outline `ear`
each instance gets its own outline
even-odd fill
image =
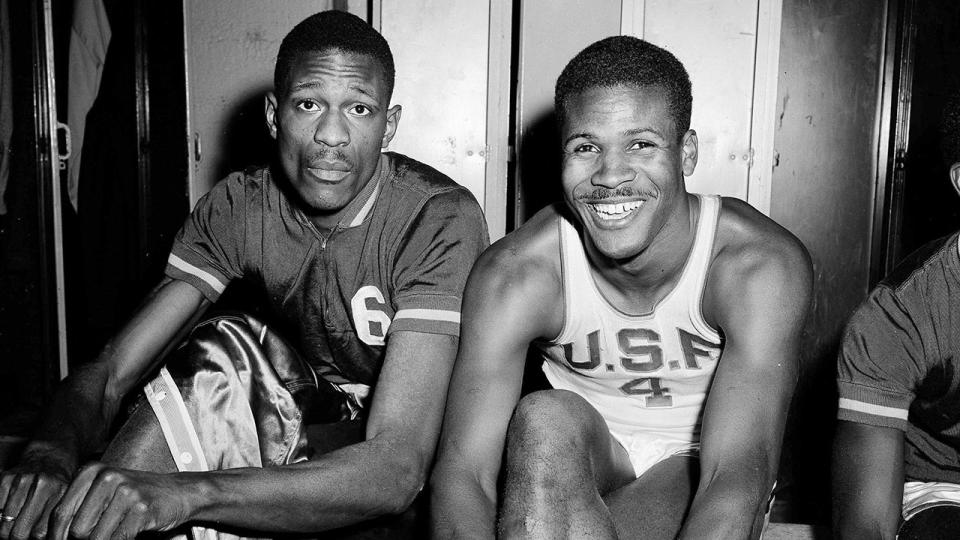
[[[956,162],[950,167],[949,174],[951,182],[955,190],[960,195],[960,162]]]
[[[682,170],[684,176],[690,176],[694,171],[697,164],[698,156],[698,140],[696,132],[690,128],[684,135],[681,141],[682,149]]]
[[[400,105],[395,105],[387,110],[387,120],[384,134],[381,143],[381,148],[386,149],[396,133],[401,116],[402,108]]]
[[[277,120],[277,99],[273,91],[269,91],[265,97],[265,116],[268,129],[271,137],[275,139],[277,138],[278,127]]]

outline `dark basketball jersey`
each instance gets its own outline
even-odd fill
[[[960,483],[960,250],[957,233],[946,240],[941,239],[923,248],[902,264],[872,292],[850,321],[846,331],[838,363],[839,419],[876,426],[897,428],[905,432],[905,475],[907,481],[939,481]]]
[[[190,283],[214,302],[230,281],[243,277],[265,292],[267,307],[279,329],[321,376],[338,385],[372,387],[381,365],[388,335],[401,330],[459,335],[461,293],[472,264],[489,242],[481,209],[469,191],[432,168],[397,153],[383,153],[374,177],[348,206],[340,223],[327,235],[319,231],[287,196],[287,189],[265,169],[229,175],[200,200],[174,242],[166,271],[169,277]]]

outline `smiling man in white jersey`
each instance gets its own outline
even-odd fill
[[[549,207],[486,252],[473,269],[465,292],[461,344],[448,398],[438,462],[432,478],[433,531],[438,537],[625,538],[757,538],[777,471],[783,430],[798,371],[798,340],[810,300],[811,266],[806,250],[794,236],[740,200],[687,194],[684,182],[697,163],[697,134],[689,128],[691,104],[690,81],[682,65],[668,52],[636,38],[618,36],[591,44],[568,64],[557,82],[556,102],[563,147],[562,181],[565,203]],[[544,370],[553,388],[519,398],[525,354],[531,344],[543,352]]]

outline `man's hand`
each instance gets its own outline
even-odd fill
[[[53,512],[49,538],[53,540],[65,540],[69,536],[82,539],[133,538],[141,531],[162,531],[169,530],[185,522],[188,515],[187,508],[190,490],[182,475],[155,473],[112,468],[96,462],[85,466],[77,475]]]
[[[165,349],[178,342],[184,333],[191,328],[209,304],[201,292],[187,283],[168,278],[155,289],[124,329],[107,345],[96,361],[85,364],[71,374],[58,389],[48,412],[38,429],[36,439],[27,445],[20,464],[15,468],[0,474],[0,507],[3,517],[0,521],[0,540],[38,538],[47,536],[53,510],[65,492],[82,457],[102,446],[107,435],[106,427],[112,425],[121,400],[155,367]],[[67,517],[68,525],[73,516],[72,510]]]
[[[30,537],[41,538],[46,535],[51,513],[70,483],[71,469],[50,456],[29,455],[16,467],[0,474],[0,516],[0,539],[10,539],[23,540]]]

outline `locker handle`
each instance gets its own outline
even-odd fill
[[[64,140],[64,148],[61,153],[58,143],[58,148],[59,168],[62,170],[67,168],[67,160],[72,156],[72,143],[71,130],[67,124],[57,121],[57,134],[62,131]]]
[[[64,135],[65,147],[65,152],[58,155],[59,159],[64,160],[69,159],[72,154],[72,144],[71,131],[68,125],[62,122],[57,121],[57,130],[58,132],[62,131]]]

